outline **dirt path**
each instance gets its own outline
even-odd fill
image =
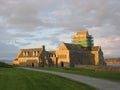
[[[84,83],[99,89],[100,90],[120,90],[120,83],[118,82],[114,82],[107,80],[99,79],[91,77],[79,75],[66,73],[60,72],[50,71],[37,69],[31,68],[27,68],[21,67],[21,68],[34,71],[42,72],[56,75],[60,76],[73,80]]]

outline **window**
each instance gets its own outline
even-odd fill
[[[38,56],[38,51],[36,51],[36,56]]]
[[[23,52],[23,56],[26,56],[26,52]]]
[[[39,55],[39,51],[33,51],[33,56],[38,56]]]
[[[39,51],[37,51],[37,52],[39,56]]]
[[[66,58],[66,55],[59,55],[59,58],[63,58],[62,59]]]
[[[51,57],[53,57],[53,54],[51,54]]]
[[[33,51],[33,56],[35,56],[35,51]]]
[[[29,56],[29,52],[26,52],[26,56]]]

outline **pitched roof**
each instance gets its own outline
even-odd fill
[[[78,32],[77,31],[77,35],[82,34],[88,34],[88,31],[87,30],[83,30]]]
[[[20,49],[23,51],[39,51],[43,49],[41,48],[30,48],[26,49]]]
[[[83,51],[99,51],[100,47],[101,46],[97,46],[87,47],[82,47],[78,45],[74,44],[66,43],[63,44],[65,45],[67,49],[72,50],[78,51],[76,50]]]
[[[19,50],[21,51],[18,57],[26,57],[22,55],[24,54],[22,53],[30,53],[26,56],[29,57],[34,57],[40,56],[39,55],[42,51],[44,49],[40,48],[32,48],[28,49],[23,49]],[[33,56],[33,53],[34,51],[38,53],[38,55],[35,55]]]
[[[49,53],[55,54],[56,51],[46,51]]]
[[[82,47],[84,50],[89,51],[98,51],[100,48],[100,46],[93,46],[91,47]]]
[[[65,45],[67,49],[72,50],[82,50],[82,49],[79,45],[67,43],[64,43],[64,45]]]

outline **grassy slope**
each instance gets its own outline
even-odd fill
[[[12,68],[0,68],[0,90],[97,90],[87,85],[72,81],[67,79],[52,75],[38,72],[24,70],[20,69]]]
[[[9,68],[14,66],[1,62],[0,63],[0,67],[2,67]]]
[[[107,72],[99,71],[91,70],[80,68],[39,68],[42,69],[55,71],[59,71],[62,72],[71,73],[83,75],[89,76],[93,77],[106,79],[109,80],[116,81],[120,82],[120,72]]]

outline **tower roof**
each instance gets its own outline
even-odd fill
[[[84,47],[93,46],[94,44],[92,35],[89,35],[88,31],[87,30],[84,30],[77,32],[72,39],[74,40],[72,40],[73,44],[77,44]]]
[[[88,34],[88,31],[87,30],[83,30],[78,32],[77,31],[77,35],[82,34]]]

